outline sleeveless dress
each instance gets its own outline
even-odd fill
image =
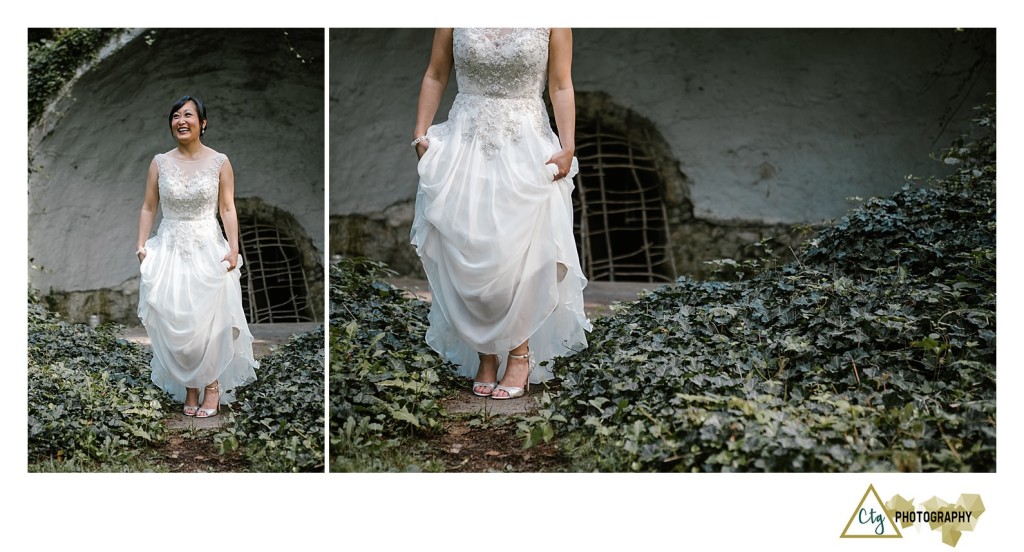
[[[259,366],[252,353],[253,338],[248,328],[242,306],[240,283],[241,256],[236,270],[226,271],[227,262],[222,260],[229,248],[216,218],[219,192],[219,172],[227,156],[219,153],[196,161],[176,160],[164,154],[156,155],[160,203],[163,216],[157,234],[145,242],[146,255],[140,266],[141,276],[138,314],[152,342],[152,381],[180,402],[184,400],[186,387],[202,389],[215,380],[219,381],[222,404],[234,401],[234,389],[256,379],[255,370]]]
[[[575,157],[568,176],[553,182],[553,172],[544,163],[562,147],[552,130],[542,97],[547,79],[549,29],[456,29],[452,39],[458,92],[446,122],[428,128],[428,148],[418,163],[419,181],[411,239],[427,275],[432,296],[426,340],[430,347],[458,366],[460,375],[473,378],[479,365],[478,352],[503,355],[498,378],[503,376],[508,352],[527,340],[539,366],[530,377],[534,384],[552,377],[544,361],[584,349],[591,326],[584,312],[582,290],[588,283],[581,269],[573,235],[572,178],[579,170]]]

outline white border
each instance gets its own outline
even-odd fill
[[[501,3],[445,2],[328,3],[296,1],[272,3],[203,2],[167,5],[160,11],[140,7],[138,2],[49,2],[27,6],[38,13],[7,14],[3,37],[3,70],[10,80],[3,93],[8,114],[2,149],[8,176],[2,203],[3,235],[12,236],[11,273],[3,277],[3,344],[9,375],[4,390],[3,438],[9,445],[2,462],[6,540],[14,545],[43,542],[47,548],[102,544],[111,549],[184,550],[228,546],[255,549],[387,549],[436,543],[452,549],[513,549],[527,546],[606,550],[686,549],[701,544],[725,547],[778,545],[788,550],[950,550],[937,535],[904,530],[905,539],[882,541],[837,538],[868,484],[873,484],[884,501],[898,493],[919,502],[933,495],[953,503],[960,493],[980,493],[988,509],[973,533],[965,533],[955,550],[988,550],[1012,539],[1021,504],[1009,477],[1022,463],[1017,433],[1021,410],[1015,396],[1021,382],[1012,340],[999,349],[999,474],[534,474],[530,475],[192,474],[25,474],[25,405],[24,300],[27,278],[20,265],[26,257],[25,162],[26,28],[68,26],[227,26],[384,27],[490,23],[638,27],[997,27],[999,117],[1001,150],[1014,153],[1020,145],[1019,77],[1020,25],[1011,17],[1010,3],[933,1],[925,2],[862,1],[857,3],[785,2],[674,3],[662,1],[581,2],[528,0]],[[1016,163],[1004,163],[1000,172],[999,205],[1006,214],[1020,206],[1021,170]],[[1019,216],[1000,220],[1001,275],[1013,274],[1012,262],[1018,259]],[[1015,285],[1000,288],[1001,335],[1014,336],[1021,300]]]

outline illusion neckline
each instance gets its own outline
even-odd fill
[[[163,156],[177,162],[194,163],[207,160],[212,159],[222,154],[220,152],[216,152],[211,155],[204,157],[196,159],[187,159],[177,158],[173,157],[166,153],[162,153]]]

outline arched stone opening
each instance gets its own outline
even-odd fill
[[[663,141],[652,123],[632,111],[616,105],[602,92],[578,92],[575,142],[580,168],[573,193],[575,233],[582,266],[588,278],[595,281],[633,281],[648,282],[671,281],[677,276],[671,247],[668,204],[680,204],[686,197],[685,178],[674,167]]]
[[[321,318],[323,297],[323,272],[313,243],[293,216],[283,210],[266,204],[257,198],[240,198],[236,200],[239,223],[239,247],[244,264],[241,277],[243,307],[249,323],[281,323],[314,322]]]

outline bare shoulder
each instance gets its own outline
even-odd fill
[[[556,42],[560,42],[567,41],[571,42],[572,38],[572,32],[571,28],[550,28],[549,31],[549,37],[551,41]]]

